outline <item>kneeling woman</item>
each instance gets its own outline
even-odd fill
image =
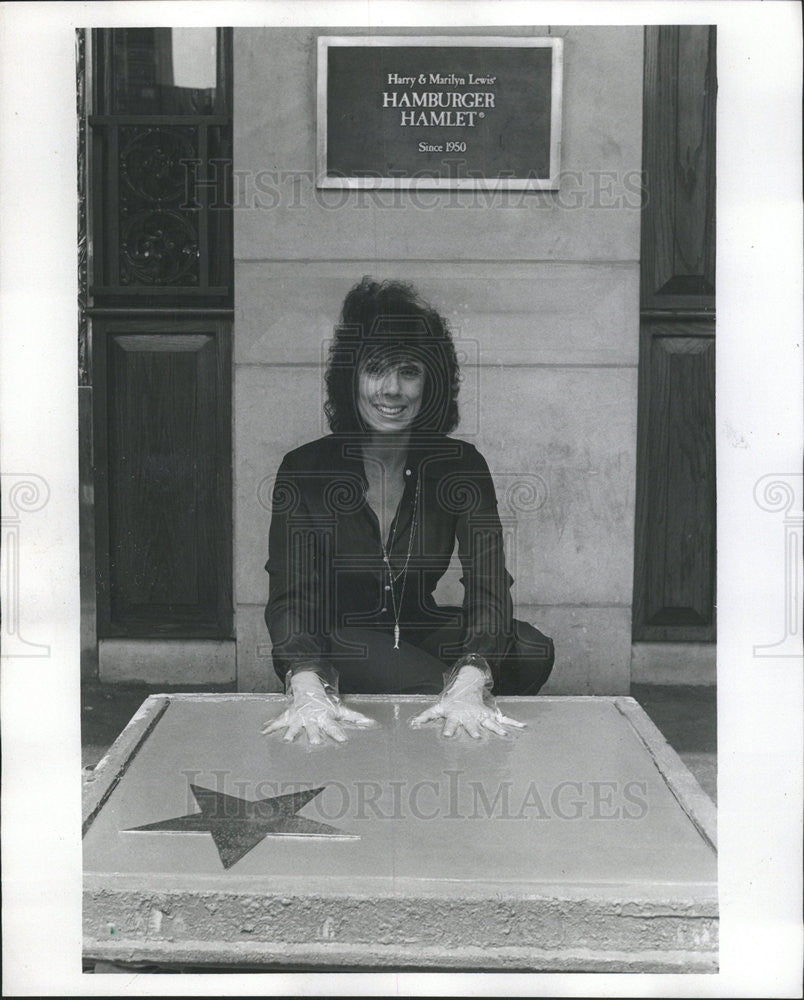
[[[326,734],[340,742],[346,738],[341,722],[370,726],[371,720],[343,706],[339,693],[441,694],[435,705],[416,718],[414,725],[443,717],[445,737],[461,726],[474,738],[484,729],[504,735],[506,725],[520,725],[498,711],[490,694],[534,695],[546,681],[553,664],[553,642],[532,626],[513,619],[510,585],[493,482],[486,462],[473,445],[447,436],[458,423],[459,368],[447,323],[405,283],[364,280],[347,294],[327,364],[325,410],[332,433],[285,455],[275,481],[269,543],[270,594],[265,617],[273,643],[273,663],[291,698],[290,707],[263,731],[284,731],[284,739],[293,739],[304,729],[313,744]],[[464,594],[462,607],[438,606],[432,594],[449,564],[457,540]]]

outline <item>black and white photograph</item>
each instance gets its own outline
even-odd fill
[[[802,504],[800,54],[790,40],[802,18],[796,6],[697,2],[686,4],[413,4],[61,4],[6,4],[2,80],[3,261],[2,640],[4,762],[4,958],[8,995],[286,994],[795,996],[801,985]],[[50,68],[20,54],[24,36],[57,56]],[[16,116],[25,119],[28,168],[17,165]],[[58,935],[65,954],[51,961],[36,927]],[[26,81],[45,72],[63,92],[31,90]],[[58,121],[53,156],[36,122]]]

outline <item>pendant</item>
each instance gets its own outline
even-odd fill
[[[393,649],[398,650],[399,649],[400,629],[397,623],[394,628],[394,635],[395,643]]]

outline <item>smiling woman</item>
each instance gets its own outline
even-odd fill
[[[548,678],[553,662],[553,642],[532,626],[514,619],[502,534],[493,482],[486,462],[471,444],[447,436],[458,423],[459,366],[449,329],[444,319],[407,284],[363,279],[346,297],[326,369],[326,411],[332,434],[287,453],[276,476],[269,544],[270,595],[266,611],[275,668],[292,698],[288,710],[265,727],[267,733],[283,730],[290,740],[304,729],[311,742],[320,742],[324,733],[341,742],[346,738],[340,722],[369,726],[372,720],[344,708],[338,693],[441,693],[438,702],[418,718],[418,724],[441,717],[447,737],[461,726],[474,738],[484,729],[505,736],[505,725],[519,725],[499,712],[490,693],[535,694]],[[450,561],[456,542],[463,571],[463,607],[438,606],[433,594]],[[442,691],[445,668],[452,671]]]
[[[388,358],[383,365],[377,362],[370,366],[364,365],[359,372],[358,402],[360,414],[367,426],[378,432],[401,430],[410,426],[420,409],[424,384],[424,368],[417,360],[402,357],[397,359]]]

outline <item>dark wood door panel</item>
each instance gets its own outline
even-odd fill
[[[645,28],[643,131],[644,193],[641,236],[641,301],[633,632],[634,641],[716,641],[715,313],[715,282],[716,27],[704,25],[664,25]]]
[[[99,571],[99,634],[105,636],[229,636],[232,628],[230,563],[231,517],[231,449],[228,328],[217,321],[172,321],[168,327],[140,319],[95,322],[97,423],[101,433],[97,455],[99,552],[105,553]]]
[[[634,623],[634,640],[714,640],[715,631],[714,596],[716,543],[715,407],[714,403],[715,347],[713,324],[706,323],[644,322],[642,330],[640,388],[639,465],[637,504]]]
[[[716,51],[716,28],[707,26],[664,26],[645,29],[645,68],[643,166],[646,193],[642,221],[642,271],[641,296],[643,309],[692,309],[714,311],[715,300],[715,261]]]
[[[90,622],[94,638],[224,639],[233,637],[232,534],[231,328],[233,315],[232,180],[232,29],[176,34],[169,28],[101,28],[78,31],[79,351],[81,384],[92,394],[82,432],[92,439],[88,487],[93,510],[84,520],[92,540],[94,588]],[[174,58],[213,48],[216,56],[202,86],[186,87],[175,71]]]

